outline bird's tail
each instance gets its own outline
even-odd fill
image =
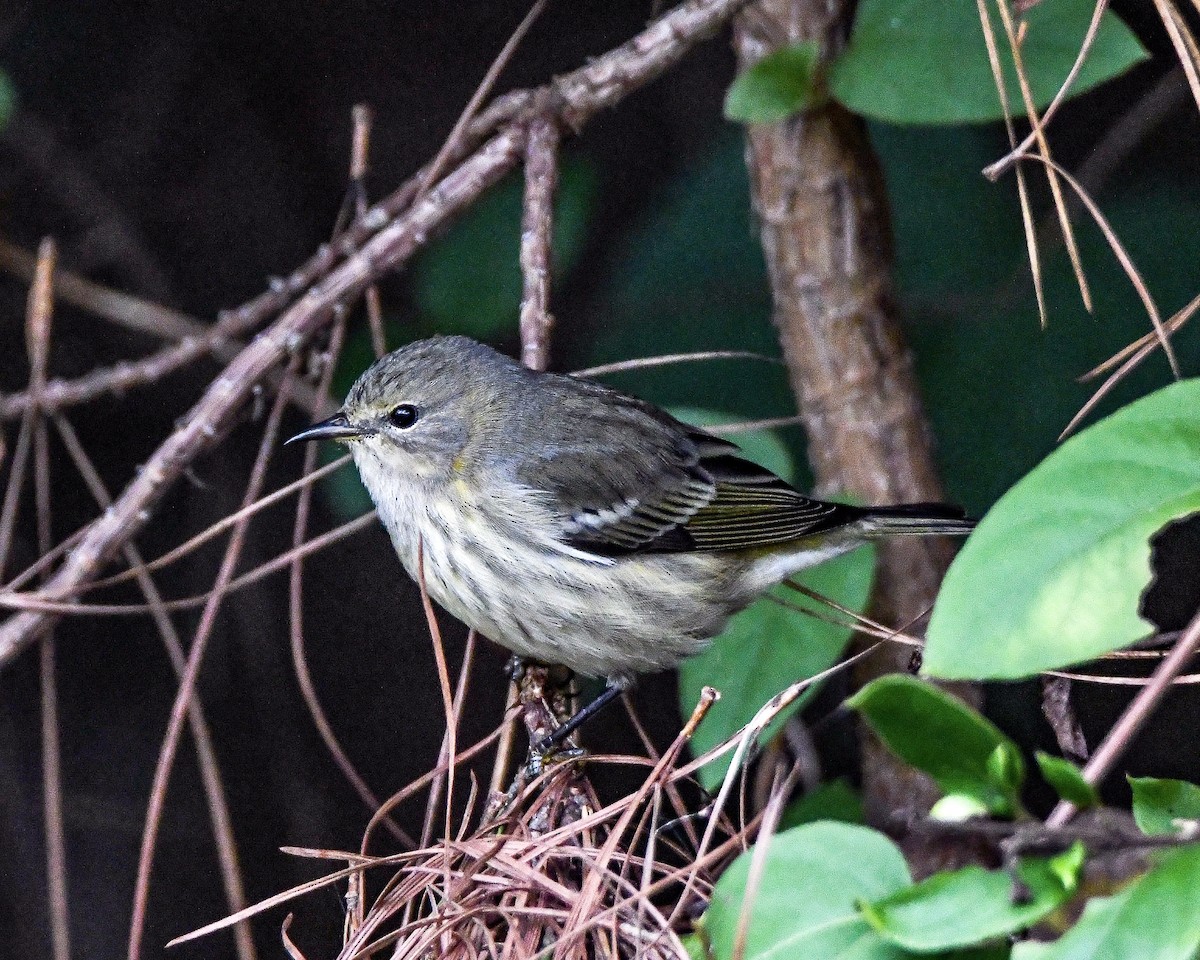
[[[976,521],[966,516],[965,511],[955,506],[936,503],[914,503],[893,506],[865,508],[860,519],[861,528],[868,537],[881,536],[942,534],[947,535],[966,535],[975,527]]]

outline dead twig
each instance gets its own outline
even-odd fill
[[[1063,677],[1047,676],[1042,678],[1042,712],[1054,733],[1060,749],[1065,757],[1079,762],[1087,758],[1088,750],[1081,726],[1070,701],[1071,681]]]

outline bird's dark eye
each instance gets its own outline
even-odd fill
[[[401,404],[392,410],[389,415],[389,420],[396,428],[405,429],[412,427],[417,421],[419,417],[419,411],[417,407],[411,404]]]

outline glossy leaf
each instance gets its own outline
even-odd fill
[[[1179,821],[1200,821],[1200,786],[1181,780],[1130,777],[1129,781],[1133,794],[1133,814],[1138,826],[1144,833],[1169,835],[1181,832]]]
[[[1149,873],[1115,896],[1091,900],[1074,926],[1056,942],[1049,944],[1024,943],[1016,945],[1012,954],[1013,960],[1094,960],[1100,958],[1139,960],[1193,960],[1200,945],[1200,896],[1195,895],[1200,886],[1200,845],[1171,851]]]
[[[1096,788],[1084,780],[1080,769],[1069,760],[1040,751],[1035,751],[1035,758],[1044,779],[1053,787],[1060,797],[1080,809],[1084,809],[1101,804]]]
[[[1018,747],[985,718],[954,697],[917,678],[892,674],[874,680],[846,702],[860,712],[889,749],[910,765],[929,774],[946,794],[961,794],[973,798],[994,814],[1010,815],[1020,811],[1019,790],[1025,773]]]
[[[811,40],[793,44],[772,52],[739,74],[727,92],[724,107],[725,118],[745,123],[761,123],[778,121],[813,105],[816,97],[817,83],[816,73],[821,45]]]
[[[880,900],[907,887],[911,881],[901,852],[882,834],[864,827],[824,822],[784,831],[771,837],[763,874],[751,910],[744,960],[782,960],[793,957],[852,957],[856,960],[899,960],[907,954],[882,939],[869,925],[855,906],[857,902]],[[732,956],[751,861],[754,849],[740,855],[718,880],[709,908],[701,923],[717,959],[726,960]]]
[[[1081,846],[1072,852],[1073,872],[1063,872],[1062,865],[1047,858],[1024,860],[1016,870],[1025,890],[1020,902],[1015,902],[1013,880],[1007,871],[989,871],[976,866],[940,873],[878,901],[861,905],[864,916],[880,936],[908,950],[924,953],[971,946],[1019,931],[1042,919],[1068,899],[1076,887],[1083,858]]]
[[[859,5],[849,46],[830,68],[829,87],[833,96],[857,113],[897,124],[951,124],[999,120],[1003,117],[976,4],[968,0],[864,0]],[[1092,15],[1095,0],[1052,0],[1035,5],[1022,16],[1027,31],[1021,49],[1034,100],[1039,109],[1051,100],[1070,71]],[[1147,56],[1136,37],[1114,14],[1106,11],[1095,42],[1071,91],[1080,93],[1118,75]],[[1009,101],[1014,112],[1022,115],[1024,103],[998,15],[992,10],[992,21],[1007,79]]]
[[[944,582],[928,628],[923,671],[943,678],[1012,679],[1083,661],[1131,644],[1151,629],[1138,615],[1138,601],[1150,578],[1150,536],[1169,522],[1200,509],[1200,382],[1186,379],[1146,396],[1066,441],[1006,494],[986,516],[955,559]]]

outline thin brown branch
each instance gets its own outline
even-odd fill
[[[48,632],[41,640],[39,663],[44,827],[51,941],[54,960],[69,960],[71,951],[61,760],[61,744],[54,632]],[[52,548],[51,486],[49,440],[45,418],[39,406],[46,382],[53,311],[53,287],[57,253],[54,242],[48,237],[40,245],[28,299],[25,332],[30,371],[29,389],[36,403],[32,413],[35,506],[38,550],[42,555]]]
[[[0,580],[2,580],[6,569],[15,531],[15,527],[20,505],[20,496],[29,459],[33,433],[32,416],[28,413],[23,418],[18,433],[17,441],[12,450],[8,480],[0,513]]]
[[[453,157],[464,148],[471,125],[484,101],[491,93],[503,69],[507,66],[519,45],[545,8],[548,0],[536,0],[513,32],[491,64],[466,105],[437,155],[423,172],[415,196],[423,196],[434,182],[440,177]]]
[[[1183,669],[1200,646],[1200,612],[1197,612],[1169,654],[1155,671],[1149,683],[1141,689],[1097,749],[1083,770],[1083,777],[1089,784],[1098,785],[1110,773],[1117,760],[1121,757]],[[1047,827],[1061,827],[1069,821],[1076,809],[1065,801],[1061,801],[1046,822]]]
[[[208,331],[207,325],[183,313],[92,282],[79,275],[63,269],[55,269],[53,291],[56,300],[76,307],[130,330],[173,342],[189,337],[201,336]],[[32,282],[38,258],[18,246],[0,238],[0,269],[26,282]],[[227,360],[232,357],[233,351],[228,351]]]
[[[199,699],[189,702],[188,721],[195,747],[229,912],[236,912],[246,907],[246,898],[232,822],[212,738]],[[127,543],[123,552],[148,606],[177,677],[182,678],[187,664],[181,639],[165,608],[162,598],[137,548]],[[111,497],[73,428],[63,416],[56,415],[55,424],[66,449],[92,495],[103,510],[112,504]],[[239,960],[254,960],[256,953],[248,924],[240,924],[233,930]]]
[[[550,335],[554,321],[550,308],[550,286],[552,267],[553,202],[558,180],[558,148],[560,133],[557,121],[549,115],[540,115],[531,120],[525,155],[525,183],[520,252],[520,262],[523,279],[523,294],[520,313],[520,330],[522,346],[522,362],[534,370],[546,370],[550,355]]]
[[[751,351],[741,350],[710,350],[622,360],[573,371],[573,375],[583,377],[598,377],[612,373],[718,359],[748,359],[780,366],[786,365],[782,360]]]
[[[128,960],[136,960],[140,957],[149,897],[149,886],[158,833],[160,828],[170,779],[185,719],[194,695],[201,665],[223,600],[241,554],[248,521],[244,521],[232,534],[217,575],[212,593],[197,625],[184,672],[179,684],[156,766],[144,826],[131,914]],[[298,365],[298,354],[289,367],[289,374],[271,409],[243,500],[243,506],[253,502],[260,494],[270,456],[276,445],[280,423],[288,400],[287,386]]]
[[[1197,843],[1197,836],[1148,835],[1135,828],[1123,828],[1117,824],[1051,825],[1026,820],[1011,822],[977,819],[958,822],[922,818],[906,822],[905,828],[928,834],[982,840],[996,846],[1008,857],[1023,855],[1049,855],[1065,851],[1075,844],[1081,842],[1092,855],[1135,850],[1154,850]]]
[[[360,103],[354,106],[352,113],[353,127],[350,169],[350,188],[353,194],[355,215],[359,220],[366,215],[369,205],[366,187],[366,178],[369,168],[370,136],[373,123],[373,112],[367,104]],[[380,292],[377,285],[373,283],[366,288],[364,297],[373,350],[377,358],[384,355],[387,351]]]

